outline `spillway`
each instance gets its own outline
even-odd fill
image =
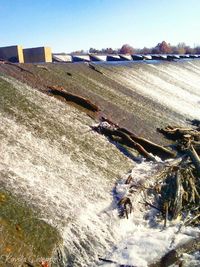
[[[64,240],[62,251],[65,259],[65,266],[95,266],[104,265],[99,262],[99,257],[110,257],[121,264],[134,264],[143,267],[164,253],[170,245],[173,237],[177,230],[177,225],[172,225],[162,236],[160,227],[152,229],[141,212],[146,212],[141,204],[141,198],[137,195],[135,201],[136,210],[129,220],[119,219],[113,192],[114,185],[119,181],[118,193],[124,193],[127,189],[119,183],[124,180],[129,171],[135,172],[135,180],[146,179],[156,170],[153,164],[144,162],[139,165],[126,157],[112,144],[104,137],[90,129],[96,122],[85,114],[61,101],[50,97],[27,85],[5,74],[0,75],[0,122],[1,126],[0,133],[0,181],[1,187],[11,191],[34,207],[40,210],[41,218],[58,229]],[[69,82],[72,86],[79,81],[83,91],[103,106],[106,102],[118,108],[125,113],[119,113],[118,117],[122,122],[124,116],[140,118],[154,128],[160,124],[172,122],[187,124],[186,119],[200,119],[200,64],[198,60],[171,63],[166,62],[95,64],[104,74],[95,73],[85,65],[81,65],[80,77],[76,79],[76,69],[78,65],[66,67],[67,71],[71,71],[74,80]],[[177,239],[181,242],[187,239],[189,234],[196,237],[196,232],[190,228],[185,228]],[[56,73],[59,65],[48,67]],[[155,252],[151,254],[153,246]]]
[[[175,112],[181,114],[185,117],[191,118],[200,117],[200,88],[199,84],[200,80],[200,60],[195,60],[193,61],[183,61],[170,63],[166,62],[159,62],[159,61],[152,63],[147,62],[143,63],[127,63],[122,66],[122,64],[114,65],[104,65],[106,69],[106,74],[114,80],[133,91],[152,100],[156,103],[162,105],[164,110],[166,107]]]

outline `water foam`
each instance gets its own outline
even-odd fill
[[[199,73],[200,63],[198,60],[193,62],[182,62],[159,64],[137,64],[129,65],[129,67],[116,66],[113,70],[108,68],[107,71],[109,77],[113,77],[114,80],[126,86],[133,91],[145,96],[162,105],[164,109],[166,107],[178,113],[183,115],[188,118],[200,118],[200,78]]]

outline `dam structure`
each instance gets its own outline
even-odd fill
[[[57,266],[89,267],[105,266],[100,259],[114,260],[114,266],[137,266],[144,267],[149,266],[168,252],[172,243],[176,238],[176,245],[196,236],[199,230],[194,227],[186,226],[174,221],[163,230],[163,221],[158,220],[154,223],[155,209],[151,210],[144,202],[145,195],[140,196],[139,187],[142,181],[149,181],[164,163],[159,159],[155,162],[149,162],[136,154],[134,158],[130,158],[117,146],[106,137],[91,129],[97,125],[97,117],[69,100],[62,97],[54,97],[49,90],[49,85],[60,88],[60,91],[78,96],[89,101],[99,107],[101,113],[117,125],[160,145],[169,147],[169,142],[156,130],[167,125],[190,127],[189,120],[200,119],[200,60],[185,60],[171,61],[161,60],[156,62],[152,60],[119,62],[110,64],[105,61],[95,64],[95,69],[91,68],[89,64],[79,62],[66,64],[61,63],[49,64],[24,64],[23,71],[15,64],[0,64],[0,122],[1,126],[0,137],[0,179],[2,189],[9,192],[32,207],[38,213],[37,221],[42,220],[57,229],[61,237],[59,246],[64,264]],[[118,203],[119,199],[127,189],[125,182],[131,171],[133,175],[134,183],[132,202],[134,210],[127,219],[119,217]],[[11,233],[18,239],[20,244],[24,229],[18,230],[21,222],[11,222]],[[27,254],[20,247],[21,258],[26,260]],[[1,209],[8,204],[1,196]],[[38,236],[37,232],[29,232],[29,236]],[[23,262],[11,266],[17,267],[24,266]],[[38,262],[31,262],[31,266],[40,266]],[[39,235],[38,241],[42,242]]]
[[[24,59],[23,50],[22,46],[18,45],[13,45],[15,46],[0,47],[0,60],[5,60],[9,61],[13,63],[24,63]]]
[[[173,54],[147,54],[142,55],[136,54],[93,54],[89,53],[83,54],[74,54],[56,53],[52,53],[51,47],[41,46],[43,47],[24,48],[19,45],[13,45],[15,46],[0,47],[0,59],[1,61],[5,60],[14,63],[49,63],[53,62],[68,63],[73,62],[71,63],[86,62],[109,62],[132,61],[149,61],[153,60],[172,61],[192,59],[196,59],[200,58],[200,55],[188,54],[179,55]]]
[[[200,58],[200,55],[189,55],[191,54],[185,55],[164,54],[156,55],[157,54],[146,55],[132,54],[134,55],[128,54],[103,54],[105,55],[99,54],[77,54],[73,55],[67,54],[66,55],[60,54],[53,54],[52,57],[53,58],[53,62],[66,62],[64,63],[71,62],[75,63],[80,62],[110,62],[131,61],[152,61],[150,60],[174,61],[182,59],[196,59]]]

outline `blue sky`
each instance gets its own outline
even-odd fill
[[[108,47],[119,48],[126,42],[136,48],[151,47],[164,40],[174,45],[180,42],[184,42],[192,47],[200,44],[200,17],[199,13],[200,7],[200,0],[98,0],[0,0],[0,46],[19,44],[23,45],[23,47],[50,46],[54,52],[69,52],[82,49],[87,50],[92,46],[99,49]]]

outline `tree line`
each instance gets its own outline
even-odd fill
[[[72,52],[71,54],[86,54],[87,52],[96,54],[200,54],[200,46],[195,46],[197,47],[192,48],[184,43],[184,42],[179,43],[175,46],[171,45],[165,41],[161,41],[163,42],[157,44],[156,46],[151,48],[145,47],[141,49],[139,48],[135,48],[131,45],[127,44],[122,45],[122,47],[118,49],[108,48],[103,48],[99,50],[100,49],[91,48],[86,52],[87,51],[81,50]]]

